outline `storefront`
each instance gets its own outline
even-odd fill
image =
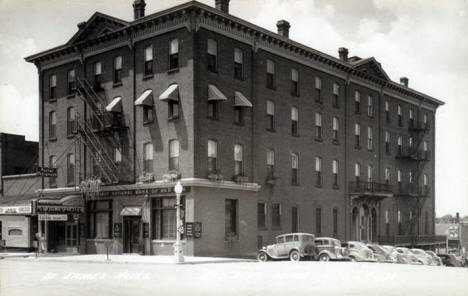
[[[29,198],[28,200],[8,202],[2,203],[0,206],[0,240],[4,240],[5,247],[10,248],[25,248],[29,249],[34,247],[33,241],[35,233],[37,232],[37,217],[32,216],[32,210],[31,201]]]

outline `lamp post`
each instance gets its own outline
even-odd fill
[[[183,251],[181,247],[181,233],[184,231],[181,219],[180,210],[181,207],[180,198],[183,188],[182,184],[178,181],[174,188],[174,190],[176,194],[176,241],[174,245],[174,249],[175,261],[177,263],[182,263],[184,262]]]

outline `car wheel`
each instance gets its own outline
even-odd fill
[[[352,262],[356,262],[357,261],[355,257],[354,256],[350,256],[350,259]]]
[[[289,259],[290,257],[290,261],[300,261],[301,259],[300,253],[296,250],[293,250],[290,254]]]
[[[319,256],[319,260],[325,262],[330,260],[330,256],[328,254],[324,253]]]
[[[264,262],[268,261],[268,255],[264,252],[260,252],[257,256],[257,260],[260,262]]]

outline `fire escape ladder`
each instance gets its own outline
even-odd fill
[[[99,166],[106,179],[111,183],[118,183],[118,177],[117,173],[118,169],[111,157],[110,157],[101,141],[95,134],[86,121],[82,121],[78,120],[78,131],[81,137],[83,144],[90,150],[90,154]]]
[[[95,92],[92,86],[88,80],[84,79],[77,78],[78,85],[77,90],[80,96],[84,102],[88,104],[91,108],[95,118],[102,127],[108,127],[112,125],[112,118],[111,114],[104,109],[107,103],[104,98],[103,98]]]

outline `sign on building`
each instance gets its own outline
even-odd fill
[[[200,222],[187,222],[185,226],[185,235],[186,237],[201,238],[202,228],[202,223]]]
[[[39,165],[38,170],[38,174],[39,176],[48,177],[57,177],[57,168],[44,167],[40,167]]]
[[[39,214],[38,217],[40,221],[68,221],[68,215],[66,214]]]

